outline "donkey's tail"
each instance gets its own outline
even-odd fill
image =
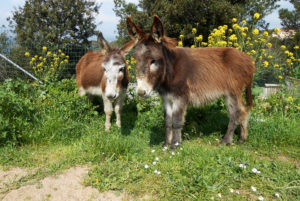
[[[246,102],[249,110],[252,108],[253,104],[252,90],[251,86],[252,88],[252,82],[246,86],[246,91],[245,89],[246,95]]]

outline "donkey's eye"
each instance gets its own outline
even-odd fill
[[[126,67],[123,67],[119,69],[119,72],[123,72],[125,68]]]

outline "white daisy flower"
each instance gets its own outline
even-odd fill
[[[252,168],[251,172],[252,171],[254,173],[258,173],[259,172],[256,168]]]
[[[146,169],[150,168],[149,167],[147,164],[143,167]]]
[[[154,159],[157,161],[159,161],[159,158],[157,157]]]
[[[162,173],[159,171],[157,171],[157,175],[160,175]]]
[[[220,193],[218,193],[218,197],[221,198],[222,196],[222,194]]]
[[[181,148],[180,146],[180,150],[183,150],[182,146]]]
[[[150,152],[154,153],[156,151],[154,149]]]
[[[275,197],[280,198],[280,197],[279,193],[275,193]]]
[[[175,153],[173,152],[170,154],[175,155]]]
[[[239,191],[236,191],[236,194],[240,194]]]
[[[257,191],[256,187],[252,186],[251,185],[251,189],[254,193],[255,192]]]
[[[247,166],[243,164],[239,164],[239,167],[245,169],[246,167]]]
[[[258,199],[259,201],[263,201],[264,199],[264,197],[263,196],[259,196]]]
[[[177,142],[173,145],[178,146],[179,146],[179,143]]]
[[[156,165],[157,162],[155,161],[151,163],[154,165]]]
[[[156,170],[154,170],[154,172],[156,175],[158,171]]]
[[[229,188],[230,193],[234,193],[234,190],[231,188]]]

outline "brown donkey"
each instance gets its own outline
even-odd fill
[[[185,111],[188,104],[198,106],[211,102],[221,96],[224,96],[226,101],[229,119],[229,123],[227,131],[221,143],[224,144],[231,144],[233,137],[233,133],[239,123],[241,126],[241,134],[239,139],[240,143],[246,140],[248,133],[247,129],[248,123],[248,111],[252,105],[252,95],[251,88],[255,67],[251,58],[246,54],[233,48],[176,48],[177,40],[164,36],[164,29],[159,17],[155,15],[151,29],[151,34],[146,34],[138,27],[134,23],[130,17],[127,17],[127,26],[130,36],[137,41],[137,43],[134,55],[137,61],[137,93],[142,96],[148,96],[154,90],[158,91],[163,98],[166,132],[165,145],[171,145],[171,149],[177,147],[181,141],[181,132],[184,122]],[[244,106],[242,94],[244,89],[246,89],[246,99],[248,107]]]
[[[104,104],[104,109],[106,116],[105,130],[108,131],[111,125],[110,121],[111,115],[113,111],[113,103],[115,103],[116,123],[118,127],[121,127],[121,122],[120,115],[129,80],[128,70],[126,65],[125,56],[130,50],[134,45],[135,41],[131,41],[124,46],[120,49],[115,49],[111,48],[109,44],[103,37],[102,33],[99,33],[98,38],[98,44],[102,52],[89,52],[84,55],[79,61],[76,66],[76,80],[78,88],[79,94],[82,95],[89,94],[93,95],[102,96]]]

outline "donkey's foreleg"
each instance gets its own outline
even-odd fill
[[[172,127],[172,106],[171,102],[164,100],[164,115],[166,131],[164,147],[165,146],[171,145],[173,136]]]
[[[119,129],[121,126],[121,114],[124,100],[126,93],[126,91],[122,91],[121,93],[120,91],[120,94],[116,102],[115,106],[114,110],[115,108],[116,120],[116,124]]]
[[[106,116],[105,127],[105,131],[109,131],[109,130],[111,126],[111,122],[110,121],[113,110],[112,102],[106,98],[104,96],[103,99],[104,105],[104,109]]]
[[[173,104],[172,124],[173,136],[171,146],[172,149],[176,148],[181,143],[182,139],[181,134],[182,128],[184,124],[184,120],[186,108],[186,104],[180,101],[174,101]]]

